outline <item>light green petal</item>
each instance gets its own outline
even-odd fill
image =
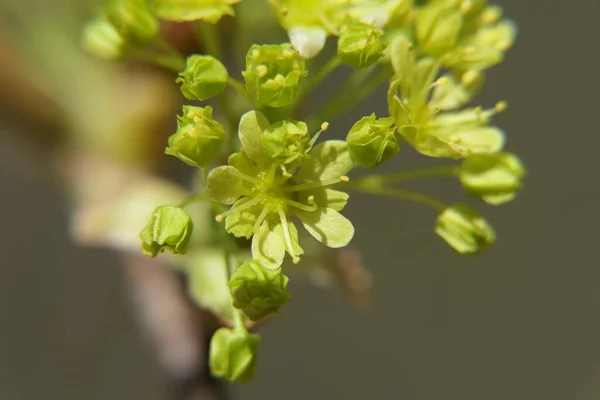
[[[234,173],[237,171],[234,167],[228,166],[222,166],[214,169],[210,172],[205,193],[210,199],[228,205],[232,204],[241,197],[251,193],[247,183]]]
[[[230,155],[228,159],[228,164],[246,175],[253,177],[257,175],[260,171],[256,165],[248,156],[242,149],[240,152]]]
[[[315,146],[309,154],[309,159],[302,166],[296,177],[299,182],[306,181],[325,181],[338,178],[347,174],[353,168],[353,163],[347,148],[346,142],[338,140],[330,140]]]
[[[296,257],[304,254],[304,250],[302,248],[299,243],[298,232],[295,224],[288,219],[287,222],[288,227],[292,246],[291,251],[286,246],[286,250],[291,257]],[[280,220],[271,219],[270,224],[270,228],[278,235],[281,241],[285,244],[285,235],[283,227]]]
[[[301,203],[308,204],[308,196],[314,196],[316,205],[322,208],[329,208],[338,211],[342,211],[345,206],[346,206],[349,195],[344,192],[328,188],[320,188],[318,189],[306,190],[299,193],[298,198]]]
[[[157,16],[163,19],[180,22],[185,21],[203,20],[207,22],[215,24],[225,15],[234,16],[234,11],[232,5],[242,0],[153,0],[153,9]]]
[[[254,225],[262,209],[261,205],[257,205],[251,208],[225,216],[225,227],[227,231],[237,237],[244,237],[248,239],[253,235]],[[243,198],[236,202],[233,207],[234,207],[245,202],[247,198]]]
[[[285,245],[279,235],[272,230],[267,222],[262,224],[262,225],[254,235],[252,241],[252,257],[262,263],[263,266],[270,269],[275,269],[282,265],[286,250]]]
[[[301,220],[307,231],[316,239],[329,247],[336,248],[347,246],[354,234],[354,228],[351,222],[337,211],[327,208],[325,209],[320,209],[314,212],[300,212],[296,213]]]
[[[250,111],[241,116],[239,127],[239,137],[244,151],[249,158],[261,167],[266,163],[266,157],[262,149],[261,136],[265,130],[270,126],[269,122],[265,116],[258,111]]]

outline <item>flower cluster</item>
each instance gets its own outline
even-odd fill
[[[479,211],[464,203],[448,205],[428,195],[395,186],[415,179],[447,176],[455,178],[468,195],[487,205],[498,206],[514,199],[522,186],[526,170],[517,156],[505,150],[505,132],[492,124],[492,118],[507,107],[503,100],[488,108],[470,105],[485,83],[485,70],[501,62],[516,37],[515,24],[502,17],[502,9],[483,0],[266,0],[280,26],[287,32],[290,43],[270,44],[256,43],[251,33],[268,30],[267,15],[256,16],[249,10],[238,12],[239,24],[214,25],[235,16],[235,5],[247,6],[239,0],[112,0],[84,30],[84,47],[106,60],[130,57],[146,60],[175,71],[183,99],[211,104],[185,105],[164,152],[198,169],[195,190],[183,204],[158,206],[140,235],[143,253],[153,257],[165,251],[186,256],[173,259],[188,276],[190,296],[200,305],[218,315],[223,325],[212,337],[209,362],[213,375],[233,381],[250,379],[255,371],[259,337],[250,331],[264,319],[277,314],[292,297],[287,290],[289,278],[283,272],[304,260],[297,268],[303,270],[307,262],[324,263],[326,258],[309,246],[311,236],[329,249],[347,246],[354,236],[354,225],[341,213],[348,202],[350,190],[419,202],[434,208],[438,215],[433,231],[459,254],[476,254],[493,243],[497,234]],[[379,112],[356,117],[344,140],[318,140],[332,119],[367,97],[383,82],[387,82],[387,116]],[[159,19],[194,25],[206,54],[181,54],[159,35]],[[406,146],[429,158],[446,159],[460,164],[382,174],[370,171],[400,154]],[[313,115],[306,112],[310,95],[328,95],[321,84],[339,66],[350,71],[347,82]],[[239,35],[239,43],[248,42],[239,55],[237,46],[218,47],[225,30],[221,25]],[[355,166],[369,169],[367,176],[350,181],[348,174]],[[324,52],[328,37],[335,37],[335,47]],[[241,75],[228,66],[244,64]]]

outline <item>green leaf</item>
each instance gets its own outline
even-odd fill
[[[347,246],[354,234],[354,228],[351,222],[338,212],[332,209],[320,209],[314,212],[310,212],[300,211],[295,213],[299,217],[307,231],[317,240],[329,247],[336,248]]]
[[[286,252],[285,245],[279,235],[272,230],[267,222],[262,224],[262,225],[254,235],[252,242],[252,257],[260,262],[265,268],[275,269],[281,266]]]
[[[267,158],[262,148],[261,137],[264,132],[270,125],[266,117],[260,111],[250,111],[241,116],[239,127],[239,137],[243,147],[243,150],[250,160],[256,163],[259,167],[263,167],[267,162]]]
[[[347,148],[346,141],[330,140],[315,146],[309,154],[309,159],[305,162],[296,176],[296,178],[299,182],[306,181],[325,181],[333,179],[337,179],[347,174],[353,168],[353,163]]]
[[[241,197],[252,193],[247,184],[239,175],[239,171],[233,167],[229,166],[221,166],[212,170],[208,176],[207,187],[206,185],[205,193],[211,200],[230,205],[236,202]]]

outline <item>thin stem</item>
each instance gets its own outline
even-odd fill
[[[233,78],[229,77],[227,83],[233,89],[244,98],[248,98],[248,93],[246,89],[244,84],[237,80]]]
[[[438,200],[430,196],[417,192],[402,189],[388,188],[367,188],[362,186],[358,186],[350,183],[348,189],[353,189],[371,194],[387,196],[393,197],[405,200],[411,201],[429,206],[440,212],[447,208],[445,204]]]
[[[286,192],[294,192],[312,189],[319,188],[336,184],[342,182],[348,182],[348,177],[344,176],[339,177],[341,178],[334,178],[329,180],[323,181],[318,181],[306,183],[288,187],[283,190]]]
[[[223,247],[223,252],[225,260],[225,268],[228,282],[230,281],[231,277],[236,270],[236,266],[232,262],[231,257],[231,253],[228,244],[224,242]],[[245,329],[244,319],[242,313],[242,311],[232,306],[233,312],[233,316],[234,328],[240,328]],[[228,238],[225,238],[224,241],[228,241]]]
[[[342,93],[338,96],[317,114],[317,120],[328,121],[334,120],[339,114],[350,110],[368,97],[389,78],[390,74],[387,69],[383,69],[369,81],[363,84],[363,83],[370,75],[371,69],[359,69],[349,78],[348,82],[343,85],[348,93]]]
[[[313,78],[308,80],[308,81],[301,90],[299,98],[298,103],[307,95],[310,93],[332,73],[337,67],[341,65],[341,60],[339,56],[335,55],[327,61],[319,70],[314,76]]]
[[[218,59],[222,60],[223,54],[222,50],[220,33],[218,29],[217,25],[201,22],[197,22],[195,25],[195,31],[196,37],[200,45],[204,48],[206,53],[212,55]]]
[[[146,61],[170,70],[174,72],[180,72],[184,70],[186,66],[185,58],[178,53],[153,53],[148,51],[135,49],[130,51],[130,55],[135,58]]]
[[[210,200],[205,196],[201,195],[193,195],[188,198],[181,203],[179,205],[180,208],[184,208],[191,204],[198,202],[206,201]]]
[[[400,183],[426,178],[450,176],[457,176],[460,170],[460,166],[443,166],[441,167],[436,167],[405,171],[387,174],[377,175],[372,175],[362,178],[360,178],[354,181],[354,185],[366,187],[376,187],[381,184]]]

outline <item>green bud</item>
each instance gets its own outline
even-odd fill
[[[261,142],[264,152],[271,158],[285,165],[291,165],[291,169],[300,165],[305,158],[306,154],[309,149],[310,138],[307,125],[303,122],[295,121],[280,121],[269,126],[261,136]]]
[[[382,37],[383,33],[381,30],[371,25],[357,22],[347,26],[338,39],[338,43],[337,52],[343,62],[356,68],[367,67],[374,64],[383,54],[383,52],[387,46],[387,41]]]
[[[113,0],[106,9],[106,16],[109,20],[126,40],[136,44],[146,45],[155,38],[158,33],[159,26],[158,20],[152,12],[149,7],[146,0]]]
[[[354,162],[364,167],[369,168],[377,166],[388,159],[399,151],[399,146],[396,135],[396,130],[393,118],[383,118],[377,119],[374,113],[363,118],[354,124],[346,138],[350,155]]]
[[[229,76],[227,70],[221,62],[212,56],[202,55],[193,55],[188,57],[185,70],[180,73],[175,83],[181,83],[181,93],[189,100],[205,100],[221,93],[226,87]]]
[[[211,340],[209,358],[209,362],[211,373],[215,376],[224,378],[230,381],[246,381],[250,379],[255,375],[257,354],[260,338],[258,334],[252,334],[241,328],[232,329],[228,328],[221,328],[216,331]]]
[[[184,106],[182,116],[178,117],[178,128],[177,132],[169,137],[168,144],[165,153],[176,157],[188,164],[197,167],[206,167],[219,153],[225,137],[224,129],[220,123],[213,119],[212,114],[213,109],[209,106],[203,108],[194,106]]]
[[[417,41],[423,52],[432,56],[439,57],[455,47],[458,41],[463,21],[463,15],[460,9],[460,0],[435,0],[429,2],[417,12],[415,23]]]
[[[290,44],[282,44],[280,45],[252,45],[246,56],[246,69],[243,73],[247,90],[257,103],[273,107],[282,107],[292,104],[299,95],[299,81],[306,76],[305,61],[296,50],[292,48]]]
[[[278,311],[292,296],[286,290],[288,282],[288,278],[281,272],[281,268],[273,269],[266,268],[259,262],[255,260],[251,260],[242,264],[232,275],[229,284],[234,307],[242,310],[251,320],[255,321],[260,319],[265,316]]]
[[[522,185],[522,179],[525,174],[525,169],[518,157],[516,155],[508,153],[497,153],[493,154],[483,154],[470,156],[464,160],[460,169],[460,179],[465,190],[470,194],[479,197],[486,202],[493,205],[498,205],[512,200]]]
[[[85,50],[94,55],[100,58],[108,60],[118,60],[123,55],[125,44],[124,39],[114,25],[104,18],[98,18],[89,22],[84,28],[82,45]]]
[[[435,228],[435,232],[453,248],[460,254],[475,254],[495,241],[495,233],[493,229],[479,213],[467,205],[462,204],[458,204],[446,208],[438,217]]]
[[[158,253],[167,250],[174,254],[186,254],[187,246],[193,230],[193,224],[191,218],[182,208],[174,206],[159,206],[154,211],[150,220],[147,225],[140,233],[140,237],[142,241],[142,253],[155,258]]]

